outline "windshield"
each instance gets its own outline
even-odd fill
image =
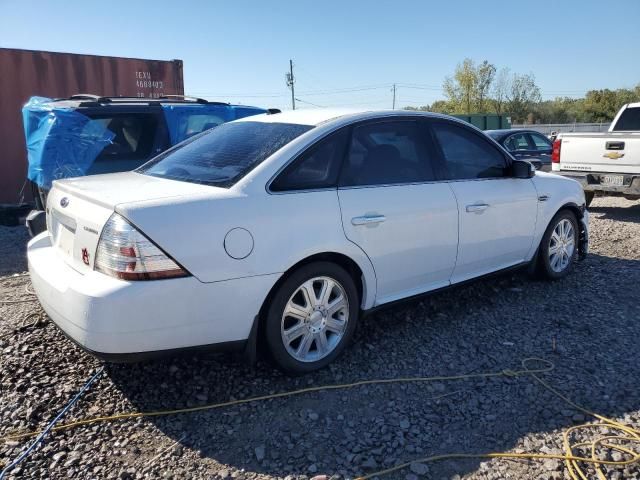
[[[149,175],[176,180],[225,187],[230,187],[259,164],[282,147],[313,127],[306,125],[244,121],[224,124],[184,142],[155,158],[141,167],[136,171]]]

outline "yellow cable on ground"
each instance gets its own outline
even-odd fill
[[[493,452],[476,454],[456,453],[437,455],[417,459],[359,477],[354,480],[364,480],[403,469],[415,462],[423,463],[449,459],[490,458],[503,458],[536,460],[543,459],[555,459],[564,461],[572,480],[588,480],[591,470],[601,480],[607,480],[603,466],[618,467],[640,462],[640,430],[630,427],[589,410],[575,403],[537,375],[553,370],[554,364],[547,360],[535,358],[527,358],[522,361],[522,370],[504,370],[497,372],[481,373],[447,376],[419,377],[406,377],[387,379],[364,380],[351,383],[311,387],[290,391],[188,408],[142,412],[134,412],[89,418],[55,426],[51,431],[62,431],[85,425],[110,422],[118,420],[153,417],[196,412],[316,392],[351,388],[365,385],[411,383],[460,380],[477,378],[530,376],[545,388],[574,408],[599,420],[602,423],[573,426],[563,432],[563,454]],[[577,432],[601,428],[620,431],[621,435],[608,435],[588,442],[572,443],[571,436]],[[597,452],[603,448],[609,450],[616,450],[628,456],[626,460],[614,461],[599,457]],[[40,431],[13,433],[2,437],[2,441],[14,441],[33,437],[39,435]],[[576,449],[584,449],[588,447],[591,451],[591,457],[574,454]],[[545,366],[533,370],[526,365],[531,362],[539,362]],[[633,444],[639,444],[637,449],[632,448]]]

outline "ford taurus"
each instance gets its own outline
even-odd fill
[[[113,360],[201,346],[254,348],[257,343],[265,345],[277,365],[290,372],[307,372],[327,365],[347,347],[360,316],[380,306],[504,270],[527,265],[549,280],[564,277],[587,251],[588,219],[582,187],[574,180],[535,171],[529,162],[515,159],[491,138],[464,122],[446,116],[406,111],[348,113],[339,111],[311,110],[261,115],[228,123],[181,143],[132,172],[55,181],[47,201],[47,231],[33,238],[28,247],[29,269],[36,294],[49,316],[71,339],[98,356]]]

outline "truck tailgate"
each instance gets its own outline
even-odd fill
[[[594,133],[592,134],[568,134],[562,136],[560,160],[557,168],[554,164],[554,170],[623,173],[640,173],[640,134],[632,133]]]

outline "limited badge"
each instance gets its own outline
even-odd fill
[[[82,251],[82,259],[85,265],[89,265],[89,254],[87,248],[83,248]]]

